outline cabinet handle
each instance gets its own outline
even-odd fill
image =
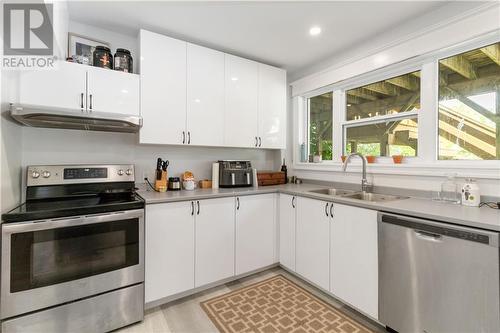
[[[333,204],[331,204],[330,209],[330,215],[333,219]]]
[[[258,145],[258,138],[256,135],[255,140],[255,147],[259,146]]]
[[[80,104],[81,104],[80,106],[82,110],[84,107],[84,93],[81,93],[81,99]]]
[[[328,218],[329,215],[328,212],[328,208],[329,204],[327,203],[326,202],[325,209],[325,214]]]
[[[92,110],[92,94],[89,95],[90,103],[89,109]]]
[[[194,214],[194,203],[192,200],[191,205],[192,211],[191,212],[192,217]]]
[[[236,198],[237,202],[237,208],[235,209],[239,210],[240,206],[240,201],[239,197]]]
[[[296,208],[295,203],[296,198],[294,195],[292,198],[291,204],[292,202],[292,207],[295,208]]]
[[[259,147],[261,147],[261,137],[259,137]]]
[[[200,203],[201,202],[197,201],[197,215],[201,214],[200,213]]]
[[[186,140],[185,132],[184,130],[182,133],[182,144],[185,144],[185,138]]]
[[[186,132],[188,133],[188,142],[186,143],[190,144],[191,140],[191,136],[190,131]]]

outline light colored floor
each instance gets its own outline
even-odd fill
[[[278,274],[282,274],[299,285],[333,306],[347,314],[352,318],[376,332],[386,332],[383,328],[369,320],[365,317],[330,297],[280,268],[274,268],[269,270],[246,277],[193,295],[149,310],[146,312],[144,321],[140,323],[126,327],[115,332],[124,333],[205,333],[218,332],[217,328],[211,322],[198,303],[268,278]]]

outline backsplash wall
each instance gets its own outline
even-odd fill
[[[157,157],[170,160],[169,176],[178,176],[186,170],[192,171],[197,179],[211,179],[211,163],[219,159],[240,159],[252,161],[255,168],[265,170],[275,169],[279,167],[279,151],[235,148],[222,148],[187,146],[145,145],[138,144],[138,134],[129,134],[34,128],[22,127],[22,167],[33,164],[104,163],[134,163],[136,167],[136,178],[139,182],[143,182],[143,176],[153,177]]]

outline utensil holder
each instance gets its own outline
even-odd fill
[[[155,180],[155,190],[162,192],[166,191],[167,187],[167,171],[161,171],[161,179],[157,180]]]

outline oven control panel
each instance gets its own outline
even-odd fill
[[[27,171],[27,186],[58,185],[85,183],[108,182],[126,182],[135,181],[134,165],[39,165],[35,166],[28,166]]]

